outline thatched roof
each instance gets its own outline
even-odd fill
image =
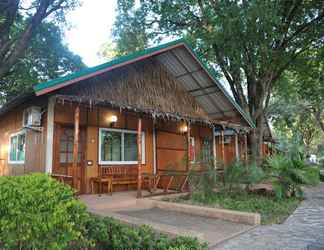
[[[124,107],[132,107],[141,110],[153,110],[157,113],[173,114],[177,116],[190,117],[194,119],[206,120],[210,119],[204,111],[196,102],[196,101],[160,64],[149,61],[144,61],[133,65],[126,66],[122,69],[116,69],[110,72],[84,81],[77,85],[73,85],[60,90],[58,94],[77,96],[82,100],[86,99],[93,103],[110,103]]]

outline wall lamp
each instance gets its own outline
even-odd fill
[[[180,128],[180,132],[183,133],[189,132],[188,131],[188,126],[186,125],[182,125]]]
[[[108,123],[112,126],[117,122],[118,118],[116,115],[111,115],[107,117],[107,119]]]

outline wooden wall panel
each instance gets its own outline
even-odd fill
[[[30,106],[40,106],[46,110],[47,102],[47,98],[39,98],[39,99],[27,102],[21,105],[17,108],[12,111],[7,113],[0,118],[0,175],[20,175],[32,172],[44,172],[45,168],[44,159],[45,159],[46,129],[44,129],[46,126],[46,111],[42,116],[42,123],[43,131],[39,132],[33,131],[29,129],[24,129],[26,133],[26,141],[25,164],[9,164],[8,159],[9,141],[10,135],[18,132],[22,130],[22,126],[23,110]]]

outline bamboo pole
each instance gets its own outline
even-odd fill
[[[142,196],[142,119],[140,118],[138,119],[137,134],[137,138],[138,156],[138,173],[137,198],[141,198]]]
[[[73,155],[72,174],[72,184],[73,188],[77,189],[77,168],[78,160],[79,134],[80,113],[80,109],[78,105],[75,110],[74,121],[74,136]]]

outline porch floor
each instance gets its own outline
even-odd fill
[[[100,216],[107,216],[115,218],[125,223],[133,225],[141,225],[145,224],[150,226],[156,231],[173,236],[185,235],[187,236],[196,237],[201,240],[209,242],[209,246],[213,246],[247,231],[255,227],[254,226],[226,221],[224,220],[204,217],[195,215],[191,215],[173,211],[169,211],[153,207],[147,207],[144,202],[137,203],[136,195],[136,191],[128,191],[126,192],[115,192],[112,196],[104,194],[100,196],[96,195],[83,195],[79,197],[87,206],[89,211]]]

